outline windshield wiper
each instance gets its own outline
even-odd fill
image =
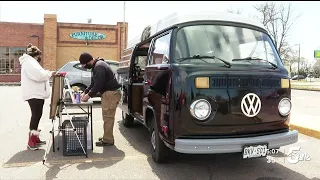
[[[181,62],[185,60],[194,59],[199,59],[207,63],[210,63],[202,59],[204,58],[217,59],[221,61],[230,67],[232,66],[231,63],[230,63],[227,61],[222,59],[215,56],[202,56],[198,54],[195,55],[191,56],[193,57],[187,57],[178,59],[178,62]]]
[[[231,60],[234,61],[249,61],[247,62],[258,60],[258,61],[262,61],[267,62],[272,65],[275,69],[279,67],[275,64],[271,62],[270,62],[267,60],[259,58],[251,57],[246,57],[248,58],[236,59]]]
[[[182,62],[186,60],[195,59],[199,59],[207,63],[210,63],[206,61],[196,55],[193,55],[195,56],[181,58],[177,59],[178,62]]]

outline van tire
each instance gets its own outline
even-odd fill
[[[122,124],[126,127],[131,127],[134,123],[134,117],[133,117],[125,112],[123,110],[122,113]]]
[[[159,135],[159,131],[154,118],[153,120],[152,118],[151,123],[150,134],[151,152],[153,160],[157,163],[164,163],[168,161],[169,157],[169,149],[164,143],[161,139]],[[155,144],[155,148],[154,146]]]

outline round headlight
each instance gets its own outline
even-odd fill
[[[203,99],[200,99],[193,102],[190,107],[190,111],[191,115],[198,119],[199,120],[204,120],[210,116],[211,110],[211,106],[209,102],[207,100]]]
[[[279,112],[282,116],[286,116],[290,113],[292,105],[291,102],[292,101],[288,98],[283,98],[279,103],[278,108]]]

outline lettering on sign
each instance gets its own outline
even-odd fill
[[[106,35],[102,34],[103,33],[93,32],[89,32],[83,31],[81,32],[75,32],[70,34],[70,37],[74,39],[85,40],[101,40],[106,38]]]

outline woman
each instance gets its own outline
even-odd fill
[[[43,111],[44,100],[50,97],[50,87],[49,80],[55,72],[51,72],[42,68],[40,64],[41,58],[41,51],[35,46],[30,43],[27,47],[26,54],[23,54],[19,59],[21,66],[21,85],[23,100],[28,102],[31,110],[31,118],[29,128],[30,132],[29,133],[28,148],[31,150],[38,150],[37,144],[38,145],[47,143],[45,141],[41,141],[39,137],[40,131],[39,132],[38,127]]]

